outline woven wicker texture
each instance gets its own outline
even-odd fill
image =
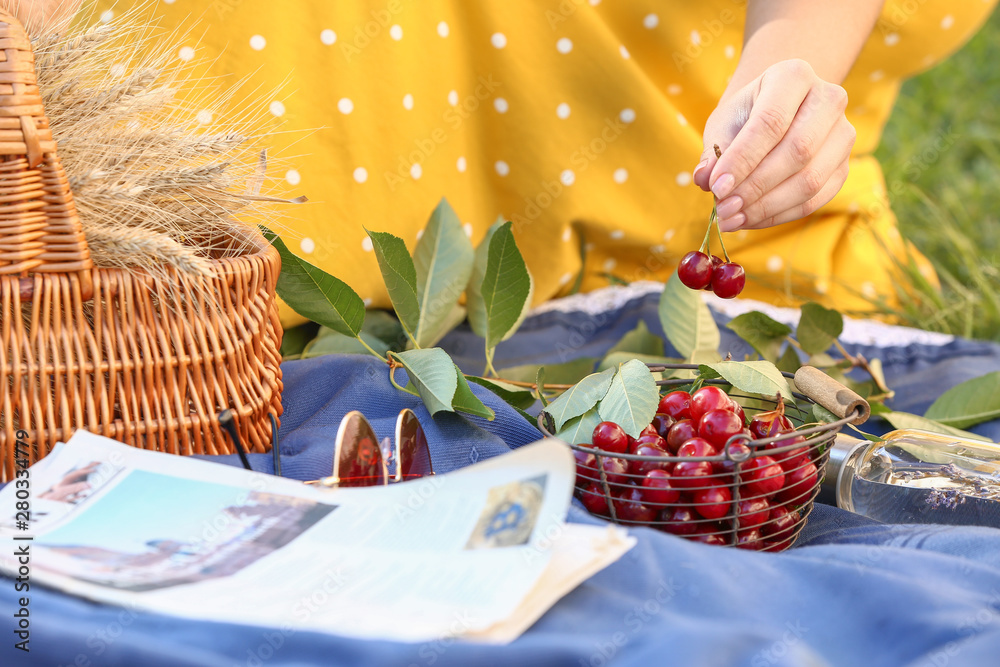
[[[56,442],[67,440],[78,427],[136,446],[178,454],[224,454],[234,450],[216,421],[220,410],[233,408],[244,443],[256,452],[270,449],[269,413],[281,415],[280,326],[274,293],[281,257],[258,233],[233,245],[251,248],[239,256],[213,259],[211,278],[192,278],[169,271],[169,280],[116,269],[94,269],[36,86],[30,42],[15,18],[0,12],[0,379],[0,481],[14,477],[17,434],[24,430],[29,464],[45,456]]]

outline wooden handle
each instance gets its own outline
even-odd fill
[[[858,415],[850,422],[856,425],[864,423],[870,416],[871,411],[868,402],[857,394],[817,368],[807,365],[800,368],[795,372],[794,381],[797,388],[808,397],[840,418],[846,418],[854,414]]]

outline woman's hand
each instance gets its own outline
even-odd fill
[[[82,0],[0,0],[0,9],[15,16],[26,28],[31,36],[60,30],[66,26],[79,9]]]
[[[704,135],[705,152],[694,172],[694,182],[703,189],[712,191],[717,198],[720,227],[723,231],[765,228],[803,218],[830,201],[845,183],[848,172],[848,161],[856,136],[854,128],[846,119],[847,94],[841,86],[820,79],[805,60],[783,60],[769,67],[757,78],[724,99],[708,119]],[[713,147],[717,143],[723,156],[717,159]]]

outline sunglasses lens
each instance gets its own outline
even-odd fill
[[[360,412],[353,411],[347,414],[342,421],[337,436],[333,475],[341,480],[339,486],[350,487],[381,485],[386,483],[386,472],[379,443],[371,426]]]
[[[409,410],[404,410],[397,419],[396,432],[396,441],[397,451],[396,458],[397,480],[416,479],[433,473],[430,453],[425,434],[414,413]]]

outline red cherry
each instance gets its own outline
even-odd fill
[[[802,436],[796,436],[786,440],[781,440],[764,446],[763,450],[768,452],[768,455],[775,459],[783,469],[787,472],[799,467],[809,461],[808,447],[797,447],[782,453],[770,453],[774,450],[806,442],[806,439]]]
[[[643,489],[637,488],[629,488],[620,497],[613,500],[614,509],[616,517],[619,521],[641,523],[648,523],[654,521],[657,516],[657,511],[643,503]]]
[[[576,461],[576,466],[577,484],[581,484],[585,481],[599,481],[600,477],[597,467],[596,457],[591,453],[583,451],[574,450],[574,457]]]
[[[737,548],[752,550],[762,550],[765,545],[762,539],[760,530],[756,528],[739,531],[737,535]]]
[[[603,421],[596,426],[592,435],[592,442],[595,447],[602,450],[617,453],[626,453],[628,446],[628,437],[624,430],[616,423],[608,421]]]
[[[782,415],[778,415],[773,411],[770,412],[760,413],[754,416],[749,425],[750,430],[754,437],[760,439],[767,438],[789,432],[793,430],[793,426],[786,416]]]
[[[778,493],[778,500],[783,503],[798,504],[807,502],[818,483],[818,470],[815,464],[810,462],[787,473],[785,487]]]
[[[761,531],[763,536],[774,542],[781,542],[790,539],[793,535],[794,531],[801,519],[800,514],[794,510],[790,510],[784,506],[777,506],[770,509],[768,521],[761,526]]]
[[[720,257],[716,255],[712,255],[711,258],[713,274],[714,274],[714,269],[723,263],[723,261]],[[706,291],[712,291],[712,287],[711,282],[703,288]]]
[[[743,430],[743,422],[735,413],[728,410],[711,410],[702,415],[698,423],[698,434],[717,448],[723,448],[730,438]]]
[[[692,397],[688,392],[682,391],[674,391],[665,395],[660,399],[657,412],[668,415],[676,420],[679,420],[691,417],[690,409]]]
[[[730,408],[730,400],[727,394],[721,388],[711,385],[701,388],[692,395],[691,410],[691,419],[697,424],[703,415],[711,410],[726,409]]]
[[[697,251],[690,251],[682,258],[678,266],[677,273],[682,283],[690,289],[699,290],[703,289],[711,283],[713,278],[713,267],[712,260],[704,253]]]
[[[728,536],[721,534],[724,530],[721,526],[715,525],[711,525],[706,527],[701,531],[696,533],[689,537],[691,540],[715,546],[724,546],[728,545]]]
[[[716,456],[718,452],[713,445],[706,440],[700,437],[694,437],[685,442],[677,451],[677,456],[682,457],[699,457],[697,458]]]
[[[692,509],[687,507],[678,507],[673,509],[666,509],[661,512],[660,519],[663,523],[657,527],[662,531],[677,535],[691,535],[699,531],[698,517]]]
[[[745,413],[741,405],[736,401],[731,399],[731,405],[730,410],[736,414],[740,418],[741,424],[746,425],[746,418]]]
[[[628,470],[629,474],[634,476],[635,482],[640,477],[644,476],[651,471],[661,471],[669,473],[674,465],[670,462],[665,460],[650,461],[636,460],[628,460]],[[668,454],[664,447],[646,443],[639,446],[634,454],[642,456],[668,457]],[[656,436],[661,441],[663,439]]]
[[[672,426],[666,438],[669,452],[676,453],[679,448],[683,443],[698,435],[695,424],[691,419],[681,419]]]
[[[751,528],[759,526],[767,521],[770,515],[770,506],[767,500],[763,498],[752,498],[739,501],[738,508],[738,521],[740,528]]]
[[[648,425],[641,431],[638,440],[645,436],[658,436],[659,434],[655,427],[652,424]]]
[[[708,477],[713,473],[711,462],[704,461],[697,461],[691,460],[676,463],[672,472],[672,485],[680,489],[694,489],[707,487],[711,485],[713,480]]]
[[[600,462],[600,467],[604,470],[607,482],[611,487],[611,492],[616,492],[619,488],[627,485],[629,481],[627,474],[627,464],[626,460],[614,457],[602,456]]]
[[[665,414],[656,414],[652,421],[652,425],[656,430],[659,435],[665,439],[670,429],[676,421],[673,417]]]
[[[718,519],[729,513],[732,498],[728,487],[716,486],[694,491],[693,498],[695,505],[695,510],[703,517],[707,519]]]
[[[588,484],[579,490],[579,498],[586,509],[591,513],[600,516],[609,516],[609,511],[607,499],[600,485],[596,484]]]
[[[742,477],[744,481],[745,497],[749,498],[758,496],[769,497],[782,489],[785,483],[785,475],[780,465],[770,456],[762,455],[750,459],[742,465]]]
[[[678,502],[681,493],[672,485],[671,476],[665,470],[649,470],[642,481],[642,497],[644,502],[658,507]]]
[[[715,268],[712,274],[711,283],[713,292],[718,296],[726,299],[733,298],[743,291],[745,284],[745,273],[744,269],[741,265],[736,263],[726,262]]]

